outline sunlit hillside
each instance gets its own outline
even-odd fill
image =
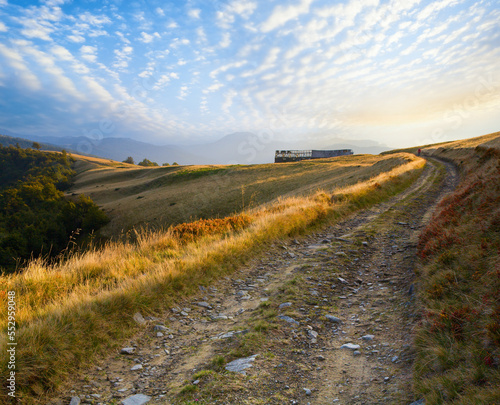
[[[329,191],[365,180],[387,171],[403,163],[406,158],[402,155],[381,156],[367,155],[344,156],[339,158],[288,163],[240,166],[242,165],[143,167],[106,160],[73,155],[78,161],[76,167],[78,174],[75,180],[75,185],[69,190],[68,194],[84,194],[89,196],[106,211],[111,221],[101,232],[107,236],[115,236],[125,231],[142,226],[155,229],[202,218],[222,217],[284,197],[305,196],[317,190]]]

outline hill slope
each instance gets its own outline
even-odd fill
[[[328,191],[366,180],[379,174],[390,170],[406,161],[405,154],[387,156],[359,155],[293,163],[243,166],[227,165],[197,166],[176,166],[145,168],[95,159],[74,155],[79,162],[76,167],[78,174],[69,194],[85,194],[92,198],[109,216],[111,221],[102,231],[105,236],[117,236],[120,232],[143,226],[156,229],[200,218],[222,217],[281,198],[295,196],[305,196],[319,189]]]

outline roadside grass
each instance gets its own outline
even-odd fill
[[[414,381],[416,392],[424,397],[427,404],[487,404],[500,403],[500,163],[500,148],[494,146],[500,133],[496,133],[497,138],[488,140],[489,144],[470,147],[466,142],[453,148],[443,147],[427,151],[435,156],[450,159],[461,167],[462,179],[456,191],[444,199],[439,205],[431,221],[421,234],[418,247],[420,262],[418,273],[421,284],[419,294],[423,312],[416,336],[417,359],[415,365]]]
[[[2,301],[6,301],[6,291],[15,291],[20,303],[16,316],[17,330],[16,375],[18,403],[33,404],[42,403],[50,392],[58,389],[67,379],[99,357],[108,355],[118,348],[120,343],[138,329],[132,315],[138,311],[146,315],[159,314],[171,307],[176,300],[195,293],[199,285],[207,285],[217,278],[229,274],[274,241],[305,232],[314,227],[337,219],[396,194],[410,185],[420,174],[426,161],[408,155],[400,157],[405,163],[360,184],[343,189],[344,201],[332,203],[329,191],[319,191],[308,196],[281,198],[235,216],[230,220],[223,220],[221,225],[186,240],[171,229],[166,231],[138,231],[134,243],[110,242],[100,249],[77,254],[58,264],[48,265],[40,260],[32,261],[22,273],[0,277]],[[6,305],[2,305],[0,326],[3,331],[0,342],[0,378],[7,381]],[[259,336],[273,331],[271,322],[254,326],[253,335],[249,333],[241,352],[249,352],[252,344],[259,344]],[[8,404],[4,384],[0,401]],[[241,225],[227,227],[232,220]],[[198,223],[203,229],[207,223]]]

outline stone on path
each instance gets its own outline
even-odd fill
[[[414,402],[409,405],[425,405],[425,399],[421,399],[419,400]]]
[[[318,336],[318,332],[317,332],[313,330],[308,330],[307,332],[308,336],[312,339],[316,339]]]
[[[129,370],[134,371],[135,371],[143,369],[143,366],[140,364],[138,364],[134,366]]]
[[[120,353],[123,354],[131,355],[132,354],[135,352],[135,348],[131,347],[124,347],[126,348],[122,348]]]
[[[141,394],[137,394],[132,396],[131,396],[122,401],[122,405],[141,405],[145,404],[151,400],[151,397]]]
[[[81,399],[77,396],[73,397],[72,397],[69,405],[80,405],[81,401]]]
[[[299,322],[292,318],[288,316],[284,315],[279,315],[278,318],[283,320],[292,324],[299,325]]]
[[[351,343],[347,343],[345,344],[344,344],[339,348],[343,349],[358,350],[360,347],[360,345],[355,344]]]
[[[133,315],[133,320],[139,324],[143,324],[147,322],[146,321],[144,317],[138,312]]]
[[[326,315],[325,318],[331,322],[337,323],[341,323],[341,319],[332,315]]]
[[[212,307],[206,302],[198,302],[197,305],[204,308],[208,309],[212,309]]]
[[[225,366],[225,369],[229,371],[236,372],[241,374],[246,375],[245,369],[252,367],[252,363],[257,355],[252,355],[252,356],[235,360],[229,363]]]
[[[365,335],[364,337],[363,335],[361,339],[368,341],[369,341],[373,340],[375,336],[373,335]]]

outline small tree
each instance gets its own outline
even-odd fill
[[[173,162],[172,165],[180,165],[176,162]]]
[[[145,158],[143,158],[145,159],[137,164],[139,165],[148,167],[155,166],[159,166],[158,163],[154,162],[151,161]]]
[[[40,150],[41,147],[39,143],[37,142],[33,142],[32,147],[33,148],[37,150]]]
[[[164,162],[162,166],[170,166],[170,164],[166,162],[165,164]]]
[[[130,156],[126,158],[123,162],[124,163],[135,164],[133,157]]]

